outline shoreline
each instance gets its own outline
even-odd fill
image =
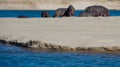
[[[56,51],[56,50],[65,51],[86,52],[91,52],[112,53],[116,53],[120,54],[120,36],[119,32],[120,25],[119,20],[120,22],[120,17],[68,17],[70,18],[65,17],[63,18],[0,18],[0,42],[6,43],[18,46],[29,48],[42,49],[42,50],[47,49],[53,50]]]
[[[120,47],[113,46],[111,47],[79,47],[73,48],[65,46],[55,45],[44,43],[41,44],[40,41],[31,41],[33,42],[29,41],[25,43],[19,42],[17,42],[17,40],[12,41],[4,40],[0,39],[0,43],[12,45],[24,48],[30,50],[36,51],[40,51],[55,52],[75,52],[80,53],[78,52],[83,53],[95,53],[110,54],[120,54]]]

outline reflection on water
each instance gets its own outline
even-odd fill
[[[0,10],[0,18],[5,17],[17,17],[22,15],[24,16],[33,17],[31,18],[41,17],[41,14],[42,10]],[[120,10],[110,10],[110,16],[120,16]],[[56,10],[50,10],[48,11],[51,17],[53,17],[55,14],[54,15],[55,11]],[[77,16],[82,12],[85,10],[76,10],[75,12],[75,16]]]
[[[0,67],[120,67],[120,55],[110,54],[103,54],[83,53],[67,52],[51,52],[39,51],[41,52],[37,51],[38,52],[34,51],[33,51],[18,47],[9,45],[0,44]]]

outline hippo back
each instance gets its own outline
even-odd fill
[[[62,17],[66,10],[66,8],[59,8],[57,9],[56,9],[55,13],[55,17]]]
[[[90,6],[86,8],[85,7],[85,12],[96,12],[96,16],[109,16],[109,11],[106,7],[97,5],[93,5],[95,6]]]

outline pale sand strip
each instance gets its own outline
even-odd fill
[[[13,39],[14,41],[15,39],[18,40],[20,42],[26,42],[30,40],[36,40],[41,41],[46,43],[50,43],[56,45],[66,46],[74,48],[79,47],[109,47],[113,46],[120,47],[120,17],[89,17],[91,18],[85,17],[72,17],[70,18],[22,18],[24,19],[18,18],[0,18],[0,36],[4,36],[9,38],[11,40]]]
[[[72,5],[76,8],[75,9],[79,10],[80,9],[84,10],[86,7],[94,5],[100,5],[104,6],[109,9],[115,9],[120,10],[120,0],[0,0],[0,9],[11,10],[11,9],[14,10],[24,10],[22,9],[27,10],[54,10],[58,8],[66,8],[70,5]]]

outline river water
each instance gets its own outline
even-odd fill
[[[84,53],[68,52],[54,52],[40,51],[36,51],[30,50],[23,48],[11,45],[5,44],[0,44],[0,67],[120,67],[120,55],[118,54],[107,54],[91,53]]]
[[[0,10],[0,18],[9,17],[10,17],[14,18],[22,15],[23,16],[27,16],[32,18],[36,18],[37,16],[37,18],[41,17],[41,12],[44,10]],[[110,16],[120,16],[120,10],[110,10]],[[51,17],[53,17],[55,13],[55,10],[48,10],[49,13]],[[84,12],[84,10],[76,10],[75,13],[76,18],[81,12]]]

